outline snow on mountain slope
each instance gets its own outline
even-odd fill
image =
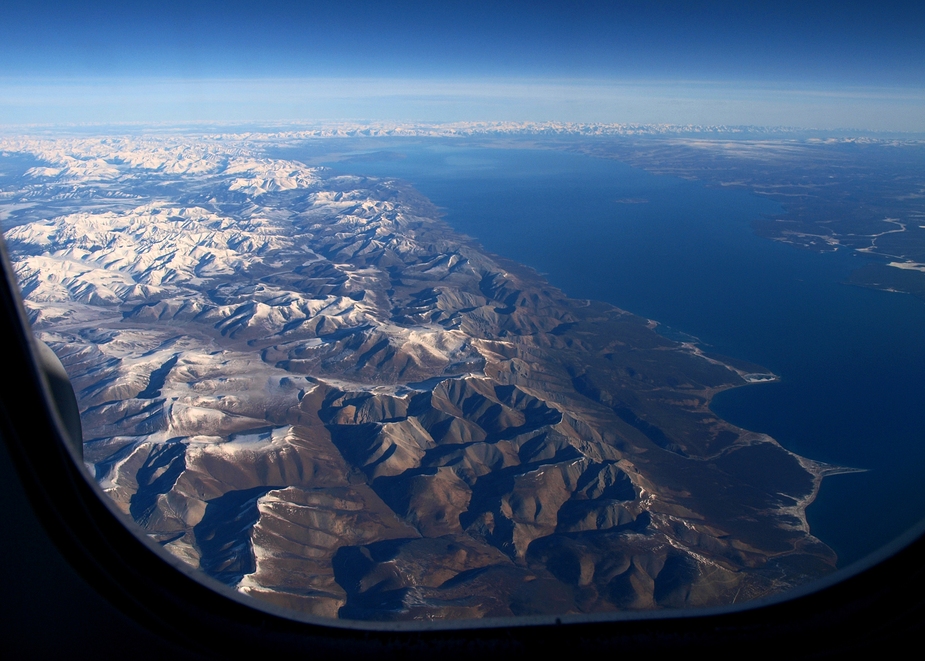
[[[743,382],[737,371],[656,334],[650,322],[603,304],[570,300],[536,274],[486,254],[438,220],[435,207],[401,182],[342,176],[292,161],[267,158],[259,149],[292,138],[282,134],[0,140],[0,151],[27,153],[40,161],[0,195],[8,226],[5,236],[34,329],[59,355],[73,382],[83,416],[85,463],[107,496],[170,553],[244,593],[306,613],[367,619],[505,616],[543,611],[554,593],[556,613],[719,604],[772,593],[831,569],[834,556],[794,517],[812,500],[823,468],[785,451],[771,439],[736,428],[711,414],[711,395]],[[460,125],[449,132],[506,131],[517,127]],[[536,131],[569,132],[569,127],[536,126]],[[761,471],[773,464],[780,484]]]
[[[159,286],[174,283],[179,286],[198,285],[205,279],[219,275],[230,275],[247,266],[260,262],[262,253],[287,245],[280,229],[262,226],[258,218],[249,228],[200,207],[182,208],[156,203],[138,207],[127,212],[78,213],[46,221],[26,224],[12,229],[5,235],[8,243],[16,249],[34,252],[51,249],[51,258],[63,263],[72,262],[127,275],[140,284]]]
[[[297,162],[266,159],[252,160],[236,159],[224,171],[224,175],[236,175],[228,189],[232,191],[240,191],[252,196],[256,196],[269,192],[313,187],[319,183],[316,173],[316,169],[309,168]]]
[[[0,147],[6,151],[27,152],[50,164],[51,168],[39,167],[28,171],[26,176],[47,177],[61,177],[83,182],[103,178],[111,178],[133,170],[157,171],[167,174],[185,174],[198,175],[220,171],[237,151],[219,142],[201,141],[191,142],[187,140],[137,137],[115,138],[32,139],[26,138],[6,138],[0,141]]]

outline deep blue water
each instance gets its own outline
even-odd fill
[[[406,179],[445,211],[445,220],[457,230],[477,238],[485,248],[535,268],[572,297],[603,300],[699,338],[706,349],[761,364],[781,376],[781,382],[743,387],[719,394],[712,407],[719,415],[742,427],[771,434],[787,448],[811,458],[840,465],[869,469],[866,473],[828,477],[808,514],[812,531],[838,552],[842,566],[885,544],[925,515],[925,381],[925,304],[911,297],[843,285],[846,275],[865,259],[843,251],[819,255],[755,236],[749,224],[753,218],[782,211],[776,203],[741,191],[710,189],[700,183],[646,173],[617,162],[556,151],[457,147],[435,143],[389,145],[403,156],[368,154],[362,161],[328,163],[337,171]]]

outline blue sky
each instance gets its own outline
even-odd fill
[[[531,120],[750,124],[925,131],[925,8],[890,2],[844,4],[801,2],[570,2],[566,3],[468,2],[446,6],[433,2],[297,2],[274,0],[134,3],[126,2],[44,2],[40,0],[5,8],[0,23],[0,124],[61,122],[355,120],[453,121],[466,120]]]

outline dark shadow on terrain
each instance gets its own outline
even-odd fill
[[[668,438],[662,429],[638,417],[632,410],[618,402],[608,406],[619,418],[639,431],[647,438],[659,447],[685,457],[689,456],[679,445]],[[604,399],[600,390],[593,385],[586,375],[583,375],[572,379],[573,386],[577,392],[596,402],[608,404]]]
[[[158,496],[169,491],[186,467],[185,456],[186,446],[178,442],[168,442],[153,449],[136,475],[138,489],[130,501],[130,513],[133,519],[143,525],[155,508]]]
[[[139,399],[153,399],[159,397],[163,386],[169,373],[178,361],[179,354],[175,354],[160,367],[151,373],[147,387],[136,396]]]
[[[282,487],[262,486],[250,489],[229,492],[208,502],[202,521],[193,528],[201,552],[200,567],[207,574],[229,585],[234,585],[246,574],[255,571],[256,567],[250,536],[251,531],[259,516],[257,500],[269,491]]]

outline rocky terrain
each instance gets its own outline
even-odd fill
[[[832,570],[835,555],[810,534],[804,514],[828,468],[789,453],[768,437],[733,427],[707,408],[716,391],[769,377],[759,367],[719,359],[655,333],[656,323],[603,304],[569,299],[534,272],[486,252],[442,223],[434,206],[401,182],[342,176],[295,162],[266,159],[247,138],[207,137],[3,141],[0,148],[23,163],[21,176],[1,179],[5,236],[35,331],[59,354],[71,377],[83,412],[85,463],[106,495],[165,550],[243,593],[308,614],[355,619],[440,619],[578,613],[727,604],[774,594]]]

